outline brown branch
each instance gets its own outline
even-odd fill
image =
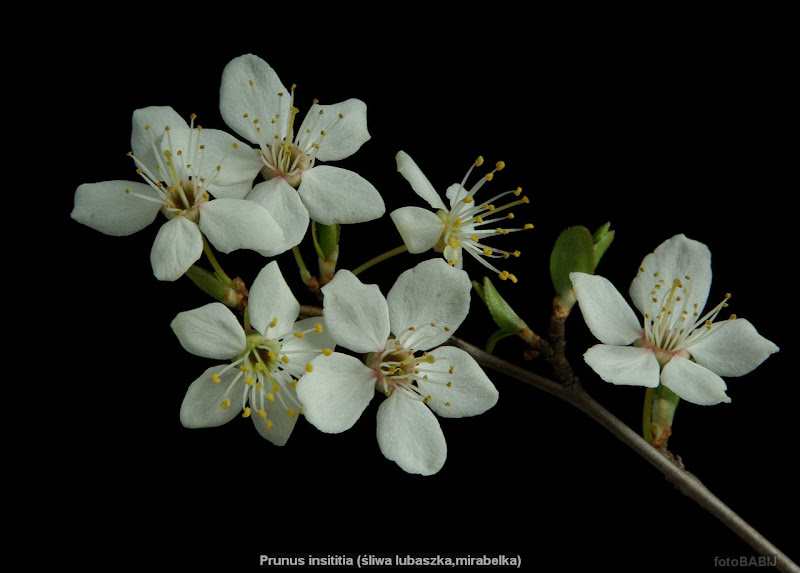
[[[635,432],[585,392],[579,384],[566,386],[519,367],[488,353],[453,336],[449,343],[466,351],[481,365],[547,392],[573,405],[593,419],[662,473],[679,490],[713,515],[760,554],[775,559],[776,566],[781,572],[800,573],[800,568],[788,557],[712,493],[698,478],[686,470],[671,457],[654,448]]]

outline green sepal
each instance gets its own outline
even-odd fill
[[[315,249],[319,258],[325,260],[336,260],[338,257],[338,248],[341,232],[341,227],[337,222],[333,225],[325,225],[312,221],[312,237]]]
[[[510,337],[515,335],[515,333],[509,332],[502,330],[498,330],[491,335],[487,342],[485,347],[485,351],[492,354],[497,343],[501,340],[505,338]]]
[[[479,282],[473,280],[472,285],[479,297],[484,303],[486,302],[484,292],[484,290],[482,286]]]
[[[190,280],[204,292],[216,300],[232,308],[237,308],[241,301],[239,294],[236,290],[218,278],[216,274],[212,273],[194,265],[192,265],[185,273]]]
[[[595,266],[595,241],[587,228],[582,226],[574,226],[564,230],[557,239],[551,254],[550,263],[551,280],[557,294],[563,298],[569,298],[572,290],[572,283],[568,275],[573,272],[581,272],[593,274]]]
[[[504,332],[514,336],[527,326],[498,292],[491,281],[488,277],[484,277],[481,297],[487,306],[495,322],[500,328]]]
[[[616,232],[610,229],[610,222],[607,222],[596,231],[593,236],[594,246],[594,268],[596,268],[606,251],[613,241]]]

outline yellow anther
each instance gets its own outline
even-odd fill
[[[484,158],[481,156],[480,156],[476,159],[475,164],[475,166],[480,167],[484,162]]]
[[[130,194],[132,193],[131,189],[127,188],[126,187],[125,192],[126,194]]]
[[[278,383],[273,382],[272,384],[272,388],[273,392],[278,393],[280,393],[281,389],[277,384]]]
[[[495,205],[491,204],[489,204],[485,207],[490,211],[494,211],[496,209]]]
[[[479,243],[479,237],[478,239],[477,235],[472,235],[471,238],[472,241],[477,243],[478,241]]]
[[[272,420],[267,420],[265,426],[266,426],[266,430],[270,430],[273,428],[274,424]]]
[[[451,376],[453,374],[455,369],[454,366],[451,366],[448,371]],[[452,382],[450,382],[449,384],[451,387],[452,383]]]
[[[245,112],[242,117],[246,119],[247,118],[249,117],[249,114]]]
[[[457,249],[459,245],[457,240],[453,238],[450,238],[448,242],[449,246],[455,249],[456,247]]]
[[[446,332],[450,332],[452,328],[445,326],[443,330]]]
[[[268,351],[267,353],[267,357],[269,361],[274,361],[277,359],[277,355],[272,351]]]
[[[527,230],[529,229],[533,229],[534,227],[534,225],[529,223],[526,224],[522,227]]]
[[[501,271],[498,276],[502,280],[507,280],[509,277],[509,272],[507,271]]]
[[[263,387],[263,383],[259,382],[258,382],[255,387],[256,389],[260,391]]]
[[[286,411],[286,412],[291,418],[297,417],[297,412],[294,410],[290,408],[289,407]]]
[[[255,366],[256,370],[260,371],[258,372],[263,372],[266,370],[262,363],[261,362],[257,362]]]
[[[332,349],[328,348],[326,348],[322,350],[322,354],[325,356],[331,356],[332,352],[333,353]]]
[[[529,204],[530,202],[529,198],[526,196],[525,196],[520,200],[524,203]]]
[[[473,198],[472,196],[466,196],[463,200],[463,202],[467,204],[472,203],[474,199]]]
[[[459,219],[458,217],[453,225],[453,226],[457,228],[461,226],[462,222],[461,218],[459,216]]]
[[[687,274],[686,276],[685,274],[685,279],[687,280],[691,280],[691,276]]]
[[[287,355],[282,355],[281,357],[281,361],[283,364],[287,364],[291,361],[290,360]]]
[[[232,148],[234,149],[238,149],[238,143],[234,142],[232,144]]]
[[[512,253],[513,256],[518,258],[519,257],[521,256],[521,252],[518,250],[517,250]]]
[[[245,407],[245,408],[242,415],[243,418],[247,418],[250,417],[251,413],[251,408],[249,407]]]
[[[427,355],[426,354],[425,359],[426,362],[431,364],[435,363],[435,357],[431,355]]]
[[[297,384],[298,384],[298,380],[293,378],[290,384],[291,389],[292,388],[296,388]]]
[[[435,328],[436,327],[436,323],[435,322],[431,322],[430,325],[430,326]]]
[[[449,265],[455,267],[457,265],[457,261],[455,260],[450,260],[449,263]]]
[[[218,373],[214,372],[216,373],[212,373],[212,377],[211,377],[214,384],[219,384],[221,381],[221,379]]]
[[[305,367],[305,371],[308,373],[314,372],[313,371],[313,367],[311,363],[307,363]]]
[[[729,318],[729,320],[735,320],[737,317],[737,315],[735,314],[731,314]]]
[[[263,419],[267,418],[267,414],[265,410],[261,409],[258,409],[257,412],[258,415]]]
[[[724,297],[726,300],[731,298],[732,297],[731,293],[726,293]]]
[[[492,172],[485,174],[485,178],[487,181],[491,181],[493,179],[494,175]]]
[[[147,123],[144,127],[145,130],[148,131],[149,131],[150,127],[149,123],[148,125]]]
[[[251,80],[249,80],[249,84],[250,86],[254,86],[254,82],[251,78]]]
[[[339,118],[342,119],[344,118],[344,114],[343,113],[339,113]]]
[[[276,327],[278,323],[278,319],[277,317],[273,317],[272,321],[269,323],[269,327],[274,328]]]
[[[502,161],[498,161],[496,164],[496,168],[498,171],[504,169],[505,167],[505,163]]]
[[[449,388],[453,386],[453,385],[452,381],[448,381],[450,382],[447,382],[446,386]]]
[[[296,338],[300,339],[304,338],[305,334],[302,332],[294,332],[293,334]]]
[[[218,173],[221,169],[221,165],[217,165],[216,167],[216,171],[218,171]]]
[[[509,274],[509,277],[508,277],[512,282],[512,283],[516,284],[518,281],[517,277],[513,274]]]
[[[514,191],[514,195],[518,197],[519,196],[520,196],[522,192],[522,188],[520,187],[519,187]]]
[[[323,331],[323,325],[320,323],[316,323],[314,326],[314,330],[316,334],[321,334]]]
[[[431,401],[432,397],[429,395],[423,399],[423,402],[426,404]]]
[[[255,383],[255,381],[252,377],[248,376],[246,378],[245,376],[245,381],[246,385],[251,386]]]
[[[492,249],[491,249],[488,247],[484,247],[483,249],[483,253],[488,256],[492,255],[493,253]]]
[[[515,217],[514,213],[509,213],[507,216],[508,219],[514,219]]]
[[[221,404],[221,408],[223,409],[227,409],[231,404],[231,400],[229,399],[225,399]]]
[[[168,125],[164,127],[165,132],[166,131],[170,131],[170,125],[169,127]]]
[[[275,402],[275,398],[274,394],[270,393],[267,393],[267,399],[271,402]]]
[[[450,402],[445,402],[445,404],[443,404],[447,407],[450,407],[451,406]]]

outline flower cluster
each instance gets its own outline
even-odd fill
[[[500,260],[517,259],[522,251],[502,247],[502,236],[533,228],[532,223],[516,224],[512,208],[530,203],[520,187],[506,188],[481,201],[478,194],[506,167],[501,160],[471,184],[470,177],[486,163],[480,156],[442,197],[406,151],[395,155],[398,172],[433,210],[407,205],[389,213],[404,244],[397,251],[441,253],[401,272],[385,296],[378,285],[362,283],[357,270],[340,269],[315,287],[323,308],[305,314],[276,260],[264,263],[248,289],[226,276],[213,253],[247,249],[269,259],[293,249],[300,265],[298,246],[314,228],[332,228],[338,250],[338,226],[372,221],[385,215],[386,207],[374,185],[353,171],[326,164],[351,157],[370,139],[364,102],[355,98],[327,106],[315,101],[303,115],[295,103],[296,85],[287,89],[267,62],[251,53],[231,60],[222,71],[219,108],[223,121],[235,134],[200,127],[193,114],[187,123],[172,107],[152,106],[133,111],[130,156],[137,179],[85,183],[76,189],[72,218],[107,235],[123,236],[138,233],[160,218],[150,255],[154,277],[173,282],[185,274],[208,277],[235,294],[178,314],[170,324],[181,346],[190,353],[216,361],[189,385],[180,409],[180,422],[187,428],[213,428],[239,417],[250,418],[261,436],[277,446],[285,445],[301,415],[323,433],[342,433],[357,423],[377,395],[385,397],[376,408],[377,444],[384,456],[407,472],[431,476],[443,469],[448,449],[438,418],[477,416],[496,405],[500,394],[473,356],[448,342],[469,315],[472,287],[466,255],[499,278],[516,284],[518,276],[498,266]],[[642,322],[608,280],[588,272],[570,272],[574,293],[589,329],[602,342],[585,352],[585,361],[605,382],[654,388],[662,385],[690,403],[711,404],[729,401],[721,376],[740,376],[750,371],[779,349],[744,319],[716,321],[729,296],[704,314],[711,283],[710,253],[705,245],[680,235],[665,242],[644,260],[629,292]],[[608,233],[599,255],[587,232],[589,269],[593,269],[613,236]],[[205,253],[215,272],[209,273],[196,266]],[[513,334],[530,329],[515,316]],[[311,236],[322,258],[317,234]]]

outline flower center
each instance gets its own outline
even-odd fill
[[[197,115],[191,114],[188,141],[185,148],[173,145],[170,126],[165,126],[163,135],[159,139],[148,124],[144,128],[150,137],[151,149],[156,159],[155,165],[148,166],[131,152],[127,154],[135,161],[136,171],[149,186],[156,191],[157,197],[146,196],[129,190],[125,192],[142,199],[162,203],[162,212],[169,220],[179,215],[184,216],[196,223],[199,219],[199,205],[210,200],[208,188],[222,168],[222,163],[215,165],[204,164],[205,145],[201,143],[202,126],[193,126]],[[209,178],[202,174],[214,173]]]
[[[681,278],[673,278],[671,282],[661,277],[658,271],[653,274],[655,281],[644,317],[643,336],[635,345],[653,349],[656,357],[663,367],[674,355],[687,356],[689,347],[705,337],[714,327],[713,323],[722,309],[728,306],[727,302],[732,296],[728,292],[722,301],[706,314],[701,317],[699,304],[691,302],[692,279],[688,274]],[[735,319],[736,315],[731,315],[729,319]],[[645,269],[641,267],[640,272],[645,273]]]
[[[293,187],[298,188],[302,180],[302,173],[314,166],[317,153],[324,139],[344,116],[340,114],[333,124],[323,118],[325,110],[320,108],[307,127],[295,131],[295,124],[299,110],[294,104],[294,93],[297,85],[292,85],[289,97],[289,118],[282,118],[280,112],[271,117],[259,117],[256,112],[245,112],[243,118],[251,119],[254,125],[263,165],[261,172],[265,180],[282,177]],[[282,109],[284,93],[279,91],[276,96],[278,100],[276,109]],[[251,79],[250,86],[256,85]],[[321,125],[327,125],[327,131]],[[319,103],[314,99],[314,104]]]
[[[295,417],[302,412],[302,407],[296,396],[295,389],[298,379],[291,373],[298,374],[302,370],[311,371],[311,365],[307,363],[304,367],[294,367],[291,356],[303,355],[307,357],[311,353],[330,355],[333,351],[327,348],[316,350],[308,348],[293,351],[285,349],[286,341],[293,338],[304,338],[309,334],[322,334],[322,324],[316,324],[312,329],[290,332],[278,338],[269,339],[258,333],[251,333],[246,336],[247,345],[245,351],[219,372],[212,375],[212,381],[216,384],[222,383],[222,376],[233,369],[239,371],[229,383],[222,397],[220,407],[226,409],[231,406],[230,395],[234,392],[241,391],[243,410],[242,417],[247,418],[254,413],[263,420],[267,430],[274,428],[274,422],[267,412],[272,410],[272,418],[277,413],[282,413],[291,417]],[[277,317],[269,325],[274,328],[277,324]]]
[[[528,223],[516,228],[505,227],[502,225],[515,218],[514,212],[499,214],[518,205],[530,203],[527,195],[500,206],[496,206],[495,202],[510,195],[518,197],[523,193],[521,188],[503,192],[483,203],[477,203],[474,197],[484,184],[494,178],[494,174],[506,167],[503,162],[496,163],[495,167],[468,190],[465,185],[473,169],[483,164],[483,158],[479,157],[470,168],[460,184],[447,191],[451,204],[451,211],[439,210],[437,214],[444,224],[445,228],[436,250],[443,253],[446,260],[453,266],[461,267],[463,251],[468,253],[483,265],[496,273],[503,280],[509,279],[516,283],[518,279],[507,271],[501,271],[486,259],[506,259],[520,256],[520,250],[508,251],[490,247],[485,243],[486,239],[499,235],[507,235],[513,232],[532,229],[533,225]]]

